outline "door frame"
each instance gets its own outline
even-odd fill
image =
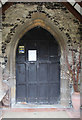
[[[67,39],[64,33],[62,37],[62,34],[55,25],[53,27],[53,22],[49,20],[45,15],[45,17],[41,15],[40,16],[41,12],[38,16],[39,17],[34,18],[36,17],[32,17],[32,19],[28,21],[27,21],[22,25],[17,27],[16,30],[16,31],[13,37],[12,38],[10,45],[11,46],[10,48],[10,52],[8,58],[8,62],[10,74],[10,86],[11,86],[10,90],[10,94],[11,102],[10,100],[11,106],[12,107],[14,107],[16,103],[16,52],[17,46],[19,41],[25,33],[35,27],[39,26],[45,29],[53,35],[54,37],[58,42],[60,46],[61,55],[60,62],[60,69],[62,66],[62,61],[64,61],[65,48],[67,51],[67,45],[66,43]],[[69,85],[68,80],[66,80],[60,78],[60,104],[64,106],[69,106],[70,92],[69,92],[68,92],[69,90],[69,89],[67,90],[67,89]],[[63,91],[63,87],[65,86],[65,88]],[[60,75],[61,77],[61,72]],[[67,95],[67,91],[68,93]],[[64,82],[65,81],[65,84]]]

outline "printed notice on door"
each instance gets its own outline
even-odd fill
[[[37,51],[35,50],[28,50],[28,61],[36,61],[37,59]]]
[[[24,46],[19,46],[19,53],[24,53]]]

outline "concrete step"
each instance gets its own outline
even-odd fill
[[[53,111],[49,112],[14,112],[8,111],[10,112],[6,111],[3,116],[3,118],[69,118],[68,113],[67,115],[66,111],[57,111],[51,112]]]

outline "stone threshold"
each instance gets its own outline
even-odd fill
[[[70,118],[80,118],[80,112],[77,112],[72,109],[74,108],[6,108],[8,109],[3,109],[3,113],[7,112],[11,113],[9,112],[14,113],[27,113],[25,112],[29,113],[28,112],[32,113],[35,112],[39,113],[40,111],[40,113],[45,112],[47,113],[48,111],[50,113],[55,112],[53,113],[58,112],[58,113],[61,112],[66,112],[66,113],[69,117]]]
[[[70,109],[64,108],[8,108],[10,109],[6,108],[8,109],[3,109],[3,111],[7,111],[10,112],[8,111],[13,112],[50,112],[61,111],[65,111]]]
[[[36,104],[26,103],[18,102],[11,107],[13,108],[29,108],[27,109],[33,108],[37,108],[35,109],[40,108],[70,108],[70,106],[64,106],[60,104],[50,104],[52,105],[46,104]]]

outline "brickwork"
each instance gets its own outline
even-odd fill
[[[76,54],[77,52],[77,47],[80,42],[81,30],[81,26],[79,22],[61,3],[16,3],[7,10],[6,10],[2,17],[3,18],[2,25],[3,32],[2,33],[2,54],[4,55],[3,66],[4,66],[3,71],[3,81],[5,80],[7,85],[8,84],[9,84],[11,88],[11,95],[12,102],[16,100],[14,100],[15,98],[16,83],[15,66],[15,56],[16,46],[19,40],[25,33],[27,31],[36,26],[40,26],[39,25],[51,32],[54,36],[55,38],[55,35],[57,39],[62,37],[62,39],[60,39],[59,43],[61,50],[61,60],[60,58],[61,66],[61,104],[65,106],[69,106],[70,101],[70,97],[71,93],[69,85],[69,79],[63,70],[67,70],[67,66],[66,68],[64,64],[65,63],[63,54],[64,52],[64,47],[66,47],[67,48],[70,62],[71,62],[71,44],[73,44],[75,52]],[[50,23],[50,24],[48,27],[47,25]],[[29,25],[32,24],[31,26]],[[11,57],[12,55],[12,59]],[[63,67],[64,65],[64,69]],[[53,32],[54,31],[56,32]]]

